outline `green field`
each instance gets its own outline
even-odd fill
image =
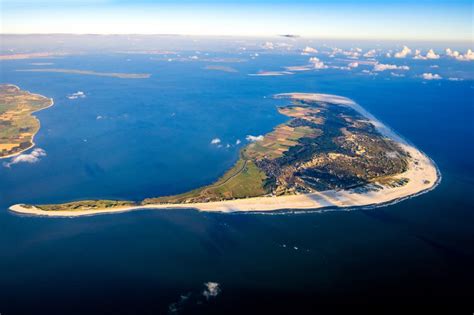
[[[40,123],[38,119],[31,114],[45,108],[52,104],[52,100],[43,96],[24,91],[13,85],[0,85],[0,159],[18,154],[33,146],[33,138],[40,128]]]
[[[241,158],[238,162],[217,181],[213,184],[185,193],[177,195],[154,198],[148,198],[143,201],[142,204],[159,203],[178,203],[203,202],[243,198],[259,196],[264,195],[268,193],[264,187],[266,176],[252,161]]]

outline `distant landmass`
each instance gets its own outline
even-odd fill
[[[0,55],[0,60],[18,60],[27,59],[46,58],[59,57],[68,55],[68,53],[60,52],[38,52],[34,53],[26,53],[6,54]]]
[[[34,146],[33,138],[40,128],[40,123],[38,119],[32,115],[35,112],[46,108],[53,105],[53,100],[37,94],[33,94],[27,91],[22,90],[15,85],[1,84],[0,87],[0,158],[6,158],[11,157],[29,149]]]
[[[45,72],[62,73],[66,73],[84,75],[90,75],[106,77],[112,77],[124,79],[146,79],[151,77],[151,74],[143,73],[124,73],[100,72],[85,70],[66,69],[46,68],[42,68],[40,69],[27,69],[15,70],[21,72]]]
[[[430,190],[438,183],[439,175],[436,166],[426,155],[402,139],[352,100],[341,96],[322,94],[290,93],[275,95],[275,98],[286,98],[290,100],[289,105],[278,107],[278,111],[290,118],[287,122],[277,126],[273,131],[265,135],[253,137],[250,144],[240,151],[240,160],[215,183],[179,195],[151,198],[139,202],[112,200],[88,200],[59,204],[37,205],[13,205],[10,210],[37,215],[72,216],[125,211],[147,208],[193,208],[206,211],[262,211],[292,209],[313,209],[336,207],[374,206],[403,199]]]

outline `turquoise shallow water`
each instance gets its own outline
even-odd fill
[[[474,202],[473,81],[422,82],[417,77],[394,78],[384,74],[375,77],[332,70],[277,77],[251,77],[248,73],[301,63],[308,58],[294,55],[269,56],[230,65],[240,72],[232,73],[204,70],[207,62],[175,62],[157,61],[142,55],[86,55],[54,59],[54,67],[73,68],[109,72],[144,72],[153,74],[149,80],[134,80],[64,74],[16,72],[15,70],[31,68],[31,60],[2,62],[2,81],[55,99],[55,106],[37,114],[43,125],[34,142],[48,154],[37,163],[0,166],[0,312],[7,314],[24,313],[167,313],[171,304],[181,312],[238,313],[247,307],[269,311],[311,306],[343,300],[347,302],[393,302],[466,301],[473,296],[468,288],[474,279],[471,269],[474,258]],[[337,94],[351,98],[424,151],[437,163],[444,178],[439,187],[430,193],[387,207],[371,210],[294,214],[211,214],[192,211],[146,211],[69,219],[57,219],[19,216],[7,211],[9,205],[19,202],[60,202],[85,198],[114,198],[138,200],[146,197],[178,193],[212,182],[234,163],[247,135],[262,135],[286,119],[274,109],[284,101],[270,99],[273,94],[294,91]],[[219,282],[220,294],[208,300],[202,294],[204,282]],[[440,60],[440,65],[456,72],[467,65]],[[82,90],[86,98],[70,100],[67,95]],[[424,66],[415,61],[408,61],[413,71]],[[213,138],[221,139],[223,148],[210,144]]]

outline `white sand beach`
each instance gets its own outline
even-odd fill
[[[340,96],[323,94],[289,93],[276,95],[276,97],[285,97],[296,99],[316,100],[351,107],[355,109],[374,124],[381,134],[396,141],[410,156],[407,171],[392,177],[398,179],[406,179],[410,180],[405,185],[393,187],[384,186],[371,189],[331,190],[307,194],[260,197],[204,203],[174,204],[152,204],[148,205],[118,208],[64,211],[46,211],[33,207],[25,207],[19,204],[11,206],[10,210],[21,214],[47,216],[70,217],[122,212],[143,209],[195,209],[201,211],[217,212],[262,211],[291,210],[316,210],[330,207],[347,208],[383,205],[402,200],[428,191],[434,188],[439,181],[440,175],[433,161],[422,152],[412,145],[408,143],[390,129],[384,125],[352,100]]]

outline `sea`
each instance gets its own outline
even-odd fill
[[[182,50],[178,56],[127,52],[90,53],[49,58],[0,61],[1,81],[54,99],[54,106],[34,114],[41,121],[41,128],[33,141],[46,152],[29,163],[6,159],[0,161],[0,314],[212,314],[293,313],[304,310],[319,311],[330,307],[369,304],[467,304],[473,302],[474,262],[474,62],[442,58],[435,60],[392,59],[381,54],[376,61],[385,64],[407,65],[409,70],[373,71],[373,64],[360,64],[351,70],[335,68],[356,61],[341,57],[318,56],[329,68],[276,76],[251,76],[262,71],[283,71],[283,66],[307,65],[309,56],[293,51],[230,50]],[[18,203],[57,203],[85,199],[112,199],[133,200],[181,193],[213,182],[238,160],[239,152],[248,142],[246,137],[265,134],[287,119],[276,110],[288,101],[272,99],[274,93],[309,92],[335,94],[351,98],[424,152],[436,163],[443,178],[434,191],[385,207],[326,211],[291,211],[264,213],[209,213],[192,210],[140,210],[126,213],[68,218],[51,218],[20,215],[7,210],[10,205]],[[41,68],[79,69],[100,72],[151,73],[149,79],[130,79],[62,73],[16,71]],[[422,73],[438,73],[443,79],[424,80]],[[233,72],[207,69],[215,65],[231,67]]]

